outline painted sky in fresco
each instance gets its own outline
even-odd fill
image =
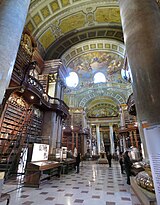
[[[92,52],[85,54],[78,57],[71,62],[68,67],[69,72],[74,71],[77,73],[80,79],[81,86],[82,85],[84,85],[86,81],[88,83],[93,83],[93,78],[96,72],[101,72],[105,75],[107,82],[111,81],[112,82],[120,82],[118,83],[124,82],[121,76],[121,70],[123,66],[123,58],[118,55],[113,53],[103,52]]]

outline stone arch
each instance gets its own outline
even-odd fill
[[[107,97],[113,99],[118,105],[123,104],[127,103],[126,102],[126,101],[125,97],[116,92],[112,91],[108,91],[104,92],[102,90],[101,94],[99,91],[95,92],[91,91],[92,92],[88,92],[85,96],[85,97],[82,98],[78,104],[79,104],[79,107],[86,107],[89,102],[97,97],[104,96],[102,97]]]

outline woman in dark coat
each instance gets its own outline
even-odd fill
[[[111,163],[112,157],[111,153],[109,153],[107,154],[107,158],[109,165],[109,167],[111,167]]]
[[[130,184],[131,168],[132,164],[132,163],[129,156],[128,155],[128,151],[126,151],[124,155],[124,162],[125,170],[127,177],[127,184],[131,185]]]
[[[80,159],[80,154],[79,152],[76,158],[76,169],[77,167],[76,173],[79,173],[79,165],[81,160]]]

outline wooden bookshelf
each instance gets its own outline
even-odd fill
[[[28,146],[29,143],[39,142],[42,140],[41,137],[41,129],[42,125],[43,113],[38,109],[34,107],[29,105],[23,98],[15,94],[12,94],[8,100],[6,104],[0,120],[0,170],[1,170],[5,171],[8,176],[11,172],[15,172],[18,167],[19,160],[22,150],[22,148]]]
[[[32,114],[29,126],[27,128],[27,135],[30,143],[33,142],[37,142],[38,139],[38,141],[40,140],[41,142],[42,138],[41,140],[40,138],[42,130],[43,116],[43,114],[39,109],[35,108],[34,109],[34,110]]]

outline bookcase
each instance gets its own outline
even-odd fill
[[[5,108],[0,121],[0,139],[3,140],[16,140],[15,137],[15,135],[19,132],[23,130],[21,129],[25,122],[26,118],[26,114],[28,110],[28,105],[23,100],[23,99],[15,95],[12,95],[7,102],[5,106]]]
[[[20,155],[21,157],[22,148],[28,146],[29,143],[39,142],[42,140],[41,137],[41,129],[42,125],[43,113],[38,109],[30,105],[21,97],[20,97],[16,94],[12,94],[8,100],[5,106],[4,110],[0,119],[0,169],[1,171],[5,171],[7,176],[9,176],[12,172],[16,172],[18,166]]]
[[[33,111],[31,117],[29,125],[27,126],[27,130],[26,134],[29,141],[29,143],[36,142],[40,142],[42,141],[41,136],[42,127],[43,119],[43,112],[42,112],[37,108],[33,107]]]
[[[62,146],[67,147],[67,150],[72,150],[72,134],[70,133],[64,133],[62,139]]]

